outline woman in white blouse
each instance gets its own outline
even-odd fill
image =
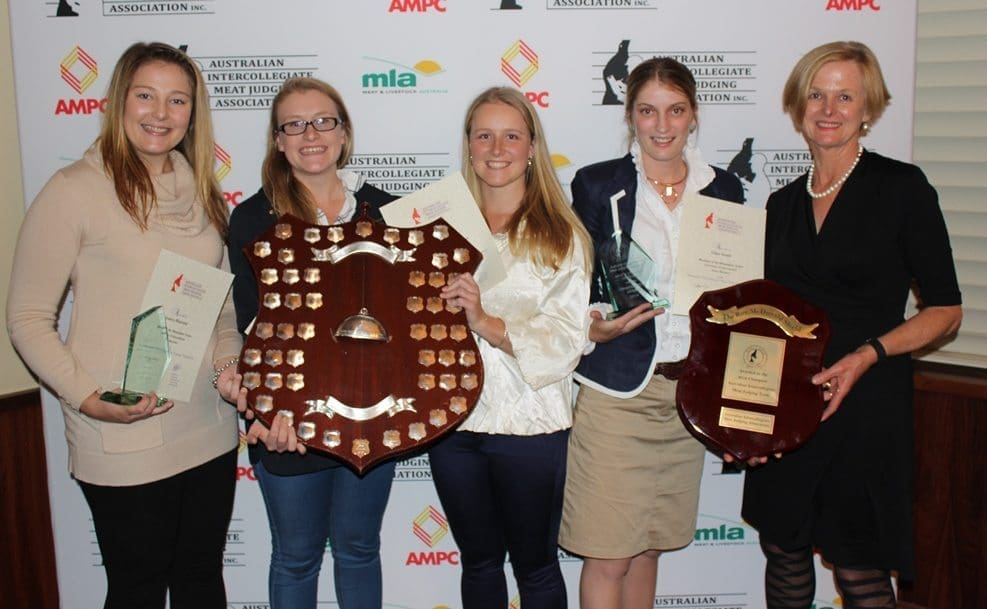
[[[465,120],[463,173],[494,236],[508,276],[504,281],[482,292],[470,274],[459,275],[442,292],[452,305],[463,307],[483,358],[485,383],[474,411],[457,431],[433,447],[430,454],[434,482],[461,554],[463,609],[504,608],[508,602],[504,563],[508,553],[524,609],[566,607],[566,591],[556,553],[563,495],[568,431],[571,424],[572,373],[587,341],[590,268],[589,236],[572,211],[554,173],[540,122],[531,104],[514,88],[492,88],[479,95],[470,106]]]

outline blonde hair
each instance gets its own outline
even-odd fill
[[[574,235],[578,235],[584,262],[588,270],[592,265],[592,254],[589,248],[590,237],[570,205],[557,178],[545,140],[543,129],[534,108],[519,90],[507,87],[493,87],[483,92],[473,100],[466,114],[463,141],[463,173],[470,190],[480,203],[480,180],[469,160],[469,137],[475,113],[480,106],[493,103],[505,104],[517,110],[521,115],[530,135],[534,151],[530,166],[525,175],[525,190],[520,206],[508,223],[506,229],[512,253],[529,257],[532,262],[558,270],[563,260],[573,252]]]
[[[149,215],[156,202],[152,178],[124,131],[124,118],[127,98],[136,71],[148,63],[159,62],[177,66],[184,72],[193,88],[192,112],[185,136],[175,149],[185,157],[192,168],[195,184],[196,199],[202,202],[208,219],[225,238],[228,225],[228,209],[214,173],[214,141],[207,89],[197,65],[182,51],[163,42],[134,43],[122,55],[115,66],[107,93],[107,105],[98,141],[104,169],[114,182],[115,191],[121,205],[142,230],[147,230]]]
[[[871,125],[877,121],[890,103],[891,97],[886,85],[878,60],[872,51],[863,43],[852,41],[837,41],[821,45],[807,52],[795,65],[783,88],[782,100],[783,110],[790,116],[796,131],[801,133],[801,124],[805,114],[809,90],[818,71],[827,63],[839,61],[854,61],[861,69],[865,109],[870,118]],[[862,134],[866,134],[870,125],[866,128],[862,128]]]
[[[304,77],[287,79],[272,100],[265,158],[262,165],[262,187],[275,212],[279,216],[288,213],[312,223],[316,223],[317,213],[317,204],[310,190],[296,178],[286,157],[277,147],[278,123],[277,113],[280,105],[288,95],[301,92],[316,91],[326,95],[336,106],[345,138],[336,167],[341,168],[348,164],[353,148],[353,130],[348,112],[340,94],[334,87],[319,79]]]

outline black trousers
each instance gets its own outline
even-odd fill
[[[105,609],[162,609],[169,594],[171,609],[226,609],[226,596],[222,573],[227,529],[231,518],[235,486],[236,449],[199,466],[162,480],[133,486],[115,487],[78,482],[90,508],[107,578]]]

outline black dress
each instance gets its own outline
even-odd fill
[[[914,280],[924,306],[947,306],[961,303],[948,237],[936,193],[919,168],[866,151],[839,193],[817,234],[805,175],[771,195],[767,204],[765,274],[828,312],[833,334],[824,358],[827,367],[871,338],[882,335],[903,322],[908,294]],[[839,566],[896,570],[906,580],[912,574],[912,367],[909,355],[899,355],[872,366],[858,381],[837,411],[807,444],[781,459],[747,471],[742,517],[758,529],[763,539],[787,550],[814,545],[828,561]]]

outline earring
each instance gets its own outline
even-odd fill
[[[863,135],[865,135],[869,133],[870,127],[869,123],[867,121],[863,121],[861,125],[860,129]]]
[[[689,133],[691,134],[695,132],[697,128],[697,127],[696,123],[694,123],[690,125],[689,129]]]
[[[530,157],[529,156],[527,163],[528,167],[531,168],[533,164],[533,159]]]

